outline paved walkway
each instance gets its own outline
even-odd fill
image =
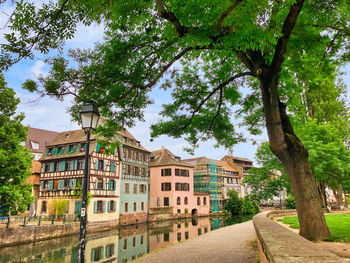
[[[253,250],[250,242],[255,239],[255,231],[252,221],[248,221],[243,223],[237,224],[219,229],[205,234],[199,237],[168,247],[156,252],[146,255],[137,261],[139,263],[143,262],[158,263],[156,262],[165,263],[173,262],[179,263],[196,262],[200,263],[213,262],[224,263],[228,262],[235,263],[256,263],[257,261],[256,251]]]

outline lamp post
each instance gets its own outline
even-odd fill
[[[90,131],[95,130],[98,124],[99,117],[99,113],[96,107],[91,101],[87,104],[83,105],[83,106],[80,112],[80,118],[82,123],[82,127],[86,134],[87,138],[87,144],[85,154],[85,158],[84,177],[82,185],[82,201],[80,223],[79,250],[78,257],[78,263],[84,263],[85,250],[86,224],[87,212],[86,214],[87,200],[87,193],[89,178],[89,153]]]

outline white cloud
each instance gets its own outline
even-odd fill
[[[30,68],[31,74],[35,77],[39,77],[41,75],[45,76],[48,73],[46,72],[48,71],[44,70],[45,66],[45,62],[43,60],[40,60],[36,61],[34,65]]]

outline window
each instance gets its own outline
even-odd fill
[[[79,150],[78,148],[79,152],[85,152],[86,150],[86,145],[87,147],[86,143],[82,144],[79,144]]]
[[[102,259],[103,259],[103,247],[98,247],[91,250],[91,261],[94,262],[98,261]]]
[[[131,174],[132,166],[131,165],[127,165],[127,174]]]
[[[115,170],[115,162],[111,162],[110,168],[110,172],[114,172]]]
[[[84,166],[85,160],[78,160],[78,170],[84,170]]]
[[[114,180],[109,180],[108,183],[108,190],[114,191],[115,189],[116,191],[116,181]]]
[[[177,241],[181,241],[181,232],[180,232],[178,233],[177,234]]]
[[[146,162],[146,155],[144,154],[142,154],[142,162]]]
[[[197,197],[197,205],[200,205],[200,197]]]
[[[139,153],[137,152],[135,152],[135,159],[138,160],[139,160]]]
[[[189,237],[189,232],[187,230],[185,233],[185,239],[188,239]]]
[[[177,197],[177,205],[181,205],[181,201],[180,197]]]
[[[96,179],[96,190],[103,190],[103,179]]]
[[[104,212],[103,205],[104,202],[102,201],[95,201],[96,206],[95,207],[95,213],[102,213]]]
[[[104,171],[105,171],[106,162],[105,164],[104,160],[96,160],[95,165],[95,170]]]
[[[162,169],[161,172],[161,176],[171,176],[171,169],[169,168],[165,169]]]
[[[206,233],[208,232],[208,228],[206,226],[204,229],[205,234]]]
[[[207,203],[206,197],[204,197],[203,200],[203,205],[206,205]]]
[[[110,257],[114,255],[115,247],[115,245],[114,244],[110,244],[106,246],[106,250],[105,255],[106,253],[106,258]]]
[[[45,201],[42,202],[41,211],[42,213],[46,213],[47,209],[47,202]]]
[[[164,206],[169,206],[169,197],[164,197]]]
[[[125,212],[128,212],[128,203],[125,203]]]
[[[164,233],[163,239],[165,239],[163,240],[169,242],[170,238],[169,240],[169,233]]]
[[[137,205],[135,201],[133,204],[133,209],[135,213],[137,209]]]
[[[82,202],[80,201],[75,201],[75,214],[77,214],[81,212],[81,210]]]
[[[136,176],[140,175],[140,171],[139,167],[136,167],[135,165],[134,170],[134,175],[138,175]]]
[[[176,183],[175,186],[175,190],[178,191],[189,191],[189,184],[187,183]]]
[[[189,170],[175,169],[175,176],[189,177]]]
[[[39,143],[37,142],[31,141],[30,140],[32,149],[39,149]]]
[[[146,193],[146,185],[144,184],[140,184],[139,188],[139,192],[142,193]]]
[[[133,237],[133,247],[137,246],[136,245],[136,237]]]
[[[141,246],[144,242],[144,237],[145,236],[141,235],[140,240],[140,241]]]
[[[198,235],[201,235],[202,233],[201,229],[199,227],[198,229]]]
[[[138,190],[137,192],[138,188],[138,186],[139,185],[135,184],[133,186],[133,193],[136,194],[137,194]]]
[[[179,208],[177,211],[177,214],[181,214],[181,210]]]
[[[127,249],[127,238],[124,239],[123,249]],[[126,260],[126,262],[127,262],[127,261]]]
[[[125,186],[124,193],[128,194],[129,192],[129,183],[125,183]]]
[[[182,228],[181,227],[181,223],[178,223],[177,226],[178,229]]]
[[[108,207],[108,212],[115,212],[115,201],[111,200],[110,202],[109,200]]]
[[[184,204],[187,205],[188,203],[188,198],[186,196],[184,199]]]
[[[144,211],[144,202],[141,202],[141,211]]]
[[[171,191],[171,183],[169,182],[165,182],[167,183],[162,183],[161,186],[161,190],[164,191]]]
[[[125,157],[129,157],[130,153],[130,151],[128,150],[126,150],[125,155]],[[125,137],[125,139],[126,139],[126,138]]]

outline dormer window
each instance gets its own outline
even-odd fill
[[[51,156],[54,155],[54,148],[48,148],[47,151],[47,156]]]
[[[39,149],[39,143],[38,142],[30,141],[32,149],[37,149],[35,150]]]
[[[87,147],[86,143],[83,143],[79,144],[79,152],[85,152],[86,150],[86,145]]]

